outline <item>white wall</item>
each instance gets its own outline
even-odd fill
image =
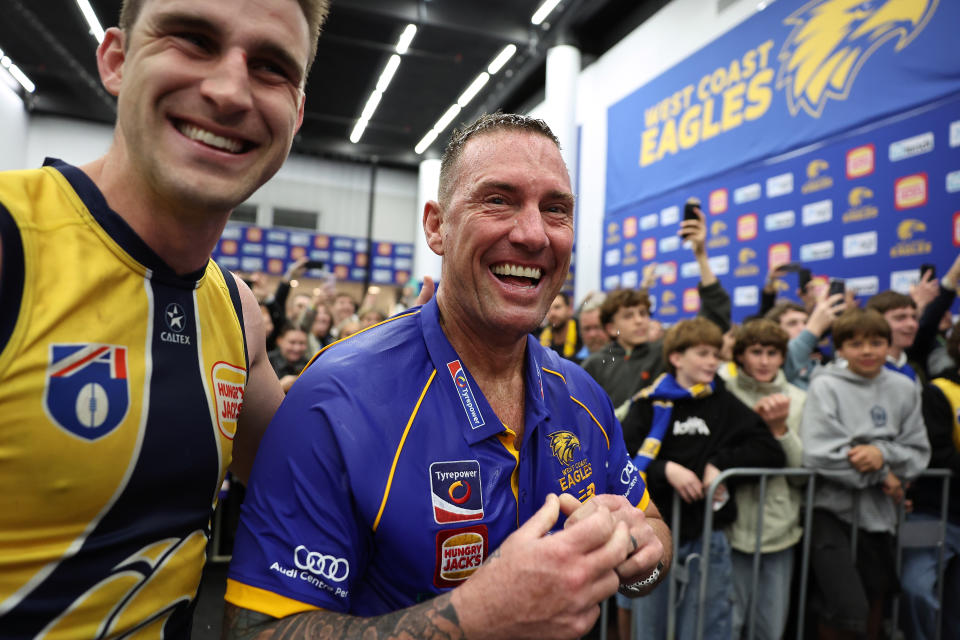
[[[600,274],[605,193],[607,137],[607,109],[612,105],[742,22],[756,12],[757,0],[738,0],[718,15],[716,0],[674,0],[582,72],[578,84],[577,122],[582,126],[580,157],[580,186],[577,229],[577,251],[575,290],[578,302],[591,290],[600,289]]]
[[[0,135],[0,171],[25,168],[24,160],[26,145],[26,135],[28,116],[20,97],[9,84],[15,82],[4,71],[0,71],[5,77],[0,79]]]
[[[250,197],[249,201],[269,213],[275,206],[320,212],[319,231],[336,235],[366,237],[369,202],[370,170],[368,165],[333,161],[295,155],[290,157],[277,174]],[[0,169],[39,167],[47,156],[57,157],[72,164],[83,164],[100,156],[109,148],[113,133],[112,126],[50,116],[26,116],[19,98],[0,85],[0,116],[5,124],[0,129]],[[380,167],[377,172],[375,191],[373,237],[380,241],[412,243],[419,228],[419,213],[417,209],[417,176],[415,172]],[[15,101],[8,100],[9,93]]]

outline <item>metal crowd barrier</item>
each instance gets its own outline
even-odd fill
[[[763,469],[757,468],[731,468],[720,473],[707,490],[704,502],[705,517],[701,548],[700,571],[695,639],[702,640],[704,632],[704,615],[709,567],[710,540],[713,530],[713,497],[721,483],[733,476],[759,477],[759,486],[756,547],[753,556],[752,590],[756,589],[759,578],[763,521],[763,509],[766,497],[767,478],[773,476],[793,476],[806,478],[806,495],[803,522],[802,554],[797,615],[797,640],[803,640],[811,546],[809,533],[812,525],[814,494],[817,478],[838,475],[830,472],[796,468]],[[941,605],[937,615],[935,640],[939,640],[943,598],[943,582],[946,528],[950,486],[951,471],[947,469],[926,469],[920,476],[941,478],[943,486],[938,536],[934,544],[939,550],[937,573],[937,598]],[[671,569],[668,578],[667,640],[676,638],[676,609],[678,572]],[[679,493],[674,492],[671,528],[674,538],[674,548],[678,547],[678,534],[681,522]],[[856,490],[851,528],[851,551],[856,558],[860,490]],[[902,502],[899,508],[896,568],[899,576],[901,569],[902,546],[900,532],[904,522],[904,510]],[[755,636],[756,612],[756,599],[752,597],[748,618],[748,639],[753,640]],[[631,622],[631,638],[643,638],[641,624],[634,606]],[[607,640],[607,612],[605,602],[602,614],[601,640]],[[895,599],[892,619],[895,630],[897,623],[897,603]],[[657,588],[664,588],[662,582]]]

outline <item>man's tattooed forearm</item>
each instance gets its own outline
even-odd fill
[[[315,640],[338,639],[389,640],[462,640],[464,636],[456,610],[451,601],[451,597],[448,593],[414,607],[372,618],[363,618],[326,611],[302,613],[277,620],[261,614],[227,604],[224,637],[233,640]]]

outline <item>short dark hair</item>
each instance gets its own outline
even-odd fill
[[[358,304],[351,294],[344,292],[339,292],[334,295],[333,301],[335,301],[341,298],[346,298],[350,300],[352,304],[355,313],[358,307]]]
[[[747,321],[736,332],[736,338],[733,349],[733,358],[736,362],[746,349],[754,345],[770,346],[776,348],[785,358],[789,336],[786,331],[781,328],[777,322],[764,318]]]
[[[558,292],[554,299],[556,299],[556,297],[559,297],[563,299],[566,306],[570,307],[571,306],[571,302],[569,294],[566,293],[562,291]]]
[[[874,337],[882,337],[889,343],[891,339],[891,331],[889,325],[880,311],[870,308],[862,309],[854,307],[848,309],[835,319],[832,325],[832,331],[835,347],[840,349],[846,341],[859,337],[867,338]]]
[[[442,206],[448,205],[454,186],[453,174],[459,159],[468,141],[474,136],[502,131],[522,131],[544,136],[560,147],[559,141],[545,121],[524,115],[497,112],[492,114],[484,114],[472,123],[461,129],[455,127],[441,158],[439,181],[438,200]]]
[[[329,11],[329,0],[296,0],[307,22],[311,39],[309,55],[305,69],[304,84],[316,55],[318,38]],[[129,34],[137,19],[144,4],[149,0],[122,0],[118,24],[120,29]]]
[[[290,331],[297,331],[307,333],[307,329],[303,328],[299,323],[289,322],[289,321],[282,324],[279,330],[276,334],[276,338],[280,338]]]
[[[601,323],[604,327],[612,321],[615,314],[623,307],[629,307],[638,306],[642,307],[649,313],[651,306],[649,296],[645,290],[631,289],[618,289],[609,293],[600,307],[600,315]]]
[[[807,309],[798,303],[791,301],[781,301],[776,304],[766,313],[764,317],[778,324],[783,316],[789,311],[798,311],[808,315]]]
[[[871,297],[866,304],[866,308],[875,310],[882,314],[895,309],[910,307],[916,310],[917,306],[916,303],[910,296],[891,290],[886,290]]]
[[[714,346],[718,350],[722,348],[723,334],[716,324],[702,317],[696,317],[691,319],[682,320],[668,329],[663,339],[663,355],[666,367],[669,373],[676,375],[676,369],[670,362],[669,356],[673,353],[682,352],[691,347],[702,345]]]

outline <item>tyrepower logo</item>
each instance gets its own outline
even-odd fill
[[[862,177],[873,173],[875,169],[875,148],[873,144],[870,144],[850,149],[846,155],[846,175],[847,179],[853,179]]]
[[[431,487],[431,499],[435,522],[439,524],[480,520],[484,517],[479,461],[474,460],[452,461],[435,462],[430,465],[429,472]]]
[[[466,375],[466,372],[459,360],[455,360],[447,363],[448,369],[465,412],[472,427],[474,429],[484,426],[485,422],[477,403]]]
[[[926,173],[917,173],[900,178],[896,180],[894,185],[895,193],[895,209],[900,210],[917,207],[926,205],[928,200],[928,178]]]

